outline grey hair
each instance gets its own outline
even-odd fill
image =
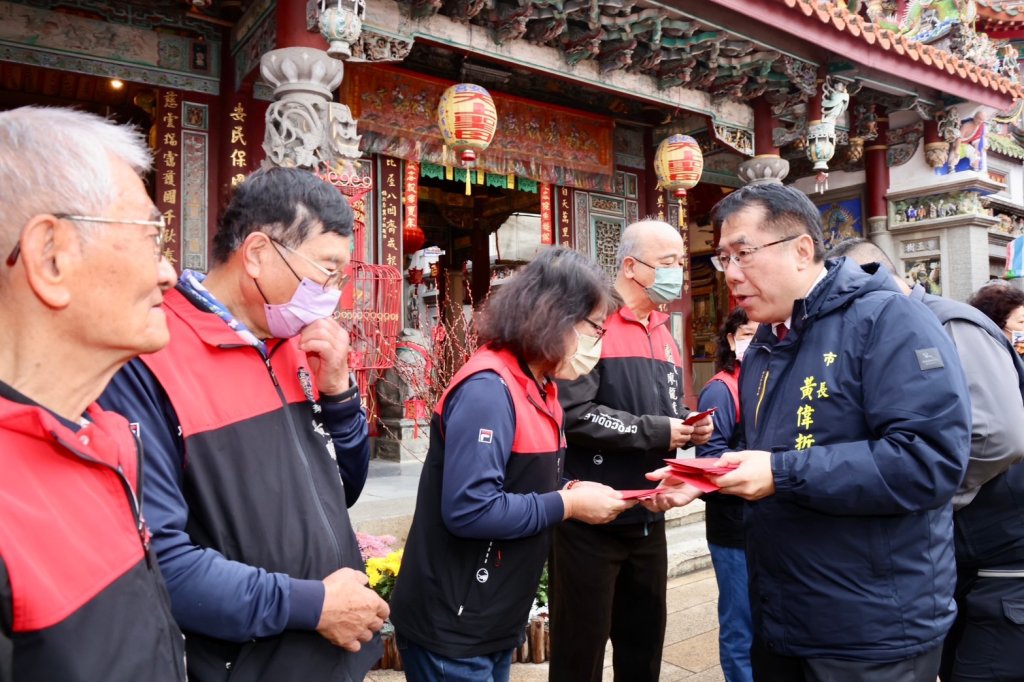
[[[831,248],[826,257],[832,259],[836,259],[845,256],[859,263],[878,262],[892,275],[897,277],[901,276],[893,262],[883,250],[873,242],[862,238],[850,237],[836,244]]]
[[[617,271],[621,271],[625,257],[630,256],[636,257],[642,248],[642,236],[643,228],[652,225],[661,225],[673,229],[671,225],[653,216],[648,216],[627,226],[621,235],[615,262]]]
[[[116,200],[119,189],[113,181],[112,157],[123,161],[141,176],[152,167],[152,155],[141,132],[90,113],[64,108],[22,107],[0,113],[0,207],[0,252],[6,252],[12,248],[22,226],[33,216],[42,213],[73,213],[96,215]]]

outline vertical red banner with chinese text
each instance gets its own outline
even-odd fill
[[[401,259],[399,222],[401,213],[401,169],[399,160],[391,157],[379,157],[380,189],[379,197],[381,238],[380,263],[402,269]]]
[[[403,193],[402,201],[404,210],[404,229],[412,231],[418,227],[418,182],[420,171],[420,164],[415,161],[405,161],[405,167]]]
[[[245,180],[249,170],[249,164],[246,135],[246,119],[249,114],[241,101],[236,101],[228,114],[230,124],[229,151],[227,162],[228,171],[226,175],[230,178],[230,185],[232,189]]]
[[[541,182],[539,186],[540,198],[540,240],[541,244],[548,245],[554,244],[554,226],[552,196],[552,188],[550,184]]]
[[[557,200],[556,205],[558,232],[558,244],[571,248],[575,247],[573,235],[573,200],[572,191],[569,187],[556,187]]]
[[[177,90],[164,89],[159,92],[159,107],[153,144],[155,153],[156,183],[155,203],[162,214],[166,223],[164,238],[165,247],[164,252],[169,261],[176,266],[180,261],[179,190],[180,180],[180,133],[181,103],[180,94]]]

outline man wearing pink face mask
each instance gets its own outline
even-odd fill
[[[146,513],[160,565],[171,596],[173,614],[185,632],[189,679],[360,680],[381,654],[376,633],[388,615],[388,605],[369,589],[347,510],[362,491],[368,467],[367,422],[348,365],[349,335],[333,319],[350,254],[353,212],[337,190],[305,170],[271,169],[256,172],[238,187],[223,216],[214,243],[214,263],[208,275],[185,270],[164,303],[172,341],[163,351],[134,360],[116,375],[100,403],[129,417],[144,445]]]

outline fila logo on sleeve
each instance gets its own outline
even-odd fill
[[[480,429],[479,433],[478,442],[488,444],[492,443],[493,431],[490,429]]]

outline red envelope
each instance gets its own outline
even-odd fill
[[[707,476],[720,476],[733,470],[739,465],[733,464],[722,465],[719,459],[702,458],[694,459],[665,459],[664,461],[668,464],[674,478],[682,480],[698,488],[703,492],[712,492],[720,488],[709,480]]]
[[[660,487],[659,488],[651,489],[623,490],[619,491],[622,495],[622,499],[627,500],[635,499],[640,500],[652,497],[657,494],[670,489]]]
[[[704,475],[695,473],[687,472],[680,470],[673,470],[672,477],[694,486],[703,492],[713,492],[719,490],[719,487],[706,478]]]
[[[685,471],[716,476],[722,475],[731,471],[737,468],[738,464],[722,464],[720,459],[702,458],[695,458],[693,459],[668,459],[664,460],[675,471]]]

